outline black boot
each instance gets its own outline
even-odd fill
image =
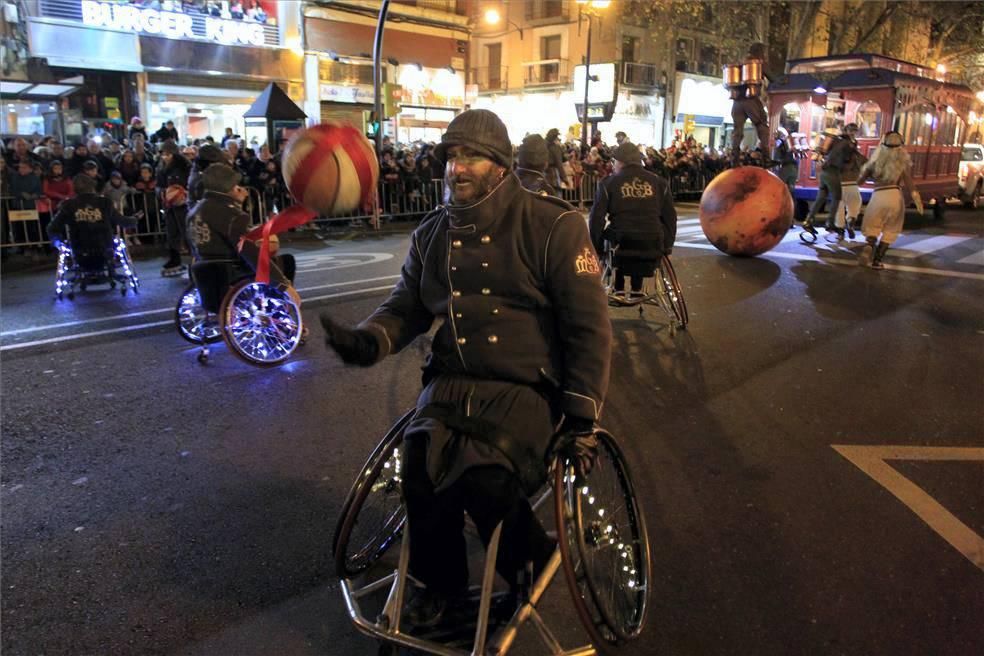
[[[859,264],[862,266],[867,267],[872,264],[874,250],[877,244],[877,237],[867,237],[867,242],[860,252],[859,257]]]
[[[855,224],[855,219],[849,219],[846,224],[846,230],[848,238],[852,240],[855,238],[855,232],[854,228]]]
[[[885,265],[881,262],[890,245],[883,241],[878,244],[874,251],[873,261],[870,266],[874,269],[883,269]]]
[[[808,232],[814,236],[818,236],[818,232],[813,224],[814,220],[814,217],[808,215],[803,224],[803,229]]]

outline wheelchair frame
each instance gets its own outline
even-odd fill
[[[600,446],[622,484],[623,500],[630,511],[634,539],[623,539],[612,517],[604,518],[586,479],[569,458],[558,458],[551,469],[552,484],[540,492],[532,506],[535,513],[554,493],[558,546],[541,575],[534,581],[510,618],[500,626],[494,628],[490,615],[494,596],[495,568],[502,525],[497,526],[487,548],[480,586],[470,588],[471,594],[478,593],[478,614],[470,651],[404,632],[400,622],[407,585],[413,580],[409,572],[409,535],[402,506],[386,513],[384,526],[372,535],[366,546],[359,546],[360,561],[350,565],[347,552],[352,532],[366,499],[374,491],[393,492],[392,484],[400,484],[400,452],[403,431],[415,413],[413,409],[398,420],[375,449],[350,490],[334,533],[333,551],[349,618],[360,632],[383,642],[380,653],[395,645],[442,656],[505,655],[511,648],[522,625],[532,623],[542,643],[553,656],[591,656],[608,646],[620,646],[639,636],[645,622],[650,571],[648,539],[643,516],[630,482],[628,468],[612,436],[599,430]],[[585,549],[588,542],[599,551],[608,547],[617,564],[632,565],[628,588],[632,596],[639,598],[629,630],[612,621],[610,611],[598,598],[617,595],[606,595],[586,571]],[[565,650],[547,626],[536,607],[559,569],[563,569],[578,615],[592,643]],[[402,533],[402,538],[397,567],[382,577],[360,585],[356,580],[360,575],[370,576],[372,565]],[[371,620],[362,604],[363,598],[389,588],[379,616]],[[582,503],[596,512],[593,523],[583,524]],[[380,475],[389,468],[391,478],[380,485]],[[574,522],[573,532],[567,525]]]
[[[689,315],[683,293],[671,261],[668,255],[664,255],[660,258],[653,276],[647,277],[644,281],[642,295],[637,297],[616,294],[614,288],[615,273],[614,258],[618,247],[606,241],[606,249],[603,263],[602,282],[611,306],[620,307],[638,307],[640,316],[644,315],[644,305],[658,306],[670,319],[671,335],[678,329],[686,329],[689,323]],[[651,288],[649,280],[654,281]]]
[[[125,243],[122,238],[115,236],[112,243],[112,255],[109,261],[104,262],[102,271],[98,273],[94,270],[89,271],[82,269],[68,240],[60,246],[56,272],[55,295],[58,300],[62,300],[65,295],[70,300],[74,300],[76,287],[85,292],[89,284],[109,284],[110,289],[115,289],[118,283],[122,285],[120,289],[121,296],[126,296],[128,290],[132,289],[134,293],[138,293],[140,282],[134,269]],[[112,266],[113,273],[109,273]]]
[[[234,280],[224,294],[217,314],[208,312],[203,305],[200,292],[192,274],[192,282],[183,291],[175,307],[175,325],[180,335],[188,341],[201,346],[196,360],[204,365],[210,358],[210,344],[223,340],[231,352],[249,364],[264,367],[276,366],[286,361],[303,341],[303,319],[300,309],[288,295],[266,284],[258,283],[248,276]],[[239,263],[236,261],[214,261],[216,265]]]

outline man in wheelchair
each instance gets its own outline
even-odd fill
[[[111,200],[96,193],[97,181],[88,175],[78,173],[72,181],[75,196],[63,202],[46,230],[55,248],[62,249],[66,241],[70,243],[71,253],[80,274],[94,282],[126,281],[115,272],[116,260],[114,250],[114,238],[118,228],[135,225],[139,217],[126,217],[120,214]]]
[[[594,431],[608,388],[612,336],[596,258],[582,216],[561,199],[526,193],[511,168],[512,150],[505,124],[489,110],[469,110],[453,119],[434,154],[444,165],[450,203],[431,212],[414,232],[400,279],[389,298],[355,329],[344,328],[322,313],[327,343],[346,363],[369,366],[399,351],[440,321],[426,365],[416,413],[404,433],[403,494],[410,527],[409,573],[427,587],[414,589],[403,616],[415,628],[436,626],[450,604],[467,590],[468,572],[463,526],[467,511],[486,546],[499,522],[503,524],[496,568],[517,595],[527,563],[532,563],[534,581],[556,549],[527,501],[546,478],[545,464],[554,436],[580,456],[590,459]]]
[[[615,270],[614,295],[625,298],[625,275],[630,277],[630,297],[642,297],[643,279],[653,276],[661,257],[671,252],[677,230],[677,216],[668,182],[663,178],[643,168],[641,151],[632,142],[624,141],[614,150],[614,174],[599,182],[589,219],[590,236],[596,252],[603,260],[611,254]],[[614,253],[607,252],[610,247]]]
[[[228,165],[213,162],[201,175],[204,197],[192,209],[188,218],[188,232],[195,259],[192,269],[193,276],[204,301],[214,296],[215,303],[205,303],[216,308],[224,291],[203,289],[212,286],[221,286],[218,279],[222,278],[226,284],[255,272],[260,250],[255,242],[243,238],[250,229],[250,215],[241,208],[249,191],[241,184],[243,175]],[[283,254],[270,258],[270,284],[290,296],[299,308],[301,300],[293,286],[296,264],[293,255]],[[212,268],[226,264],[220,276]],[[209,280],[198,280],[207,276]]]

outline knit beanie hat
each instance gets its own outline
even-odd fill
[[[240,173],[228,165],[216,163],[209,166],[202,174],[202,182],[205,190],[222,193],[228,193],[237,185],[241,183],[242,177]]]
[[[539,171],[544,171],[548,163],[548,153],[546,143],[542,136],[538,134],[532,134],[525,137],[517,152],[518,167]]]
[[[483,109],[472,109],[459,114],[450,123],[434,153],[444,166],[447,161],[447,148],[456,145],[465,146],[491,159],[498,164],[507,168],[512,167],[512,147],[506,127],[500,118],[491,111]]]
[[[201,162],[213,163],[222,162],[225,160],[223,152],[216,145],[206,143],[200,147],[197,159]]]
[[[636,145],[628,141],[623,141],[614,151],[612,157],[618,161],[627,164],[641,164],[642,156],[640,151]]]

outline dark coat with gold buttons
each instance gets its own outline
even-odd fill
[[[441,207],[429,214],[414,232],[399,281],[390,296],[361,326],[375,333],[381,344],[379,358],[399,351],[430,329],[435,319],[443,321],[434,338],[427,368],[439,376],[471,379],[477,382],[465,412],[474,414],[481,404],[482,381],[506,382],[537,388],[550,378],[560,385],[550,404],[556,412],[596,420],[600,414],[608,386],[612,336],[606,298],[600,282],[600,270],[583,217],[564,201],[523,190],[517,177],[510,172],[494,190],[473,205]],[[486,417],[491,422],[505,422],[512,435],[535,442],[542,458],[549,435],[523,435],[532,432],[527,419],[503,408]]]

